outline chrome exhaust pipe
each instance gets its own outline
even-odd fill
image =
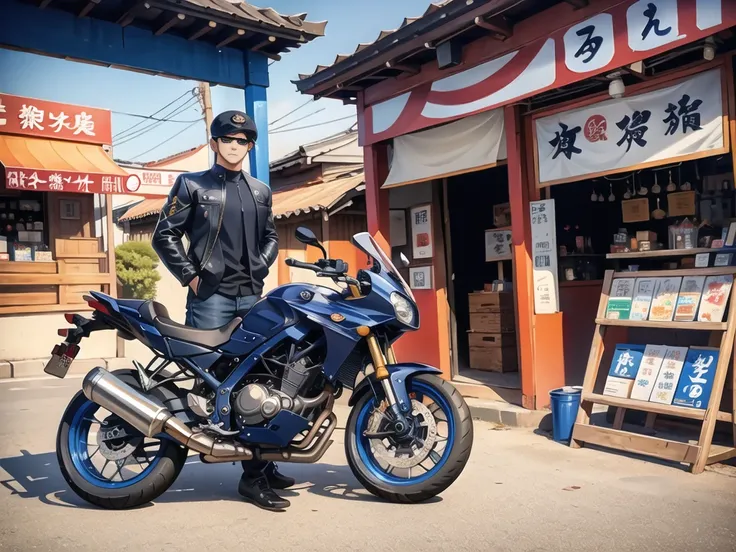
[[[215,461],[229,461],[223,459],[236,457],[240,460],[249,460],[253,458],[253,451],[234,441],[223,442],[201,432],[195,432],[171,413],[167,408],[125,383],[116,376],[98,366],[90,371],[83,380],[83,393],[90,400],[120,417],[148,437],[153,437],[163,431],[182,445],[210,457]]]

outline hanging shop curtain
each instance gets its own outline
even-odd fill
[[[498,161],[506,158],[506,147],[503,109],[496,109],[456,121],[436,128],[398,137],[394,141],[393,157],[388,177],[382,187],[387,188],[465,173],[495,165]]]
[[[724,140],[725,110],[721,69],[714,69],[651,92],[606,101],[580,109],[563,112],[537,119],[535,125],[538,165],[538,186],[545,186],[589,178],[594,175],[637,169],[662,163],[714,155],[729,151]]]

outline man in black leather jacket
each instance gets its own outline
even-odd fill
[[[251,118],[239,111],[228,111],[216,116],[211,126],[211,147],[216,155],[215,165],[209,171],[181,174],[173,186],[155,229],[152,244],[164,264],[183,286],[188,286],[186,324],[201,329],[212,329],[226,325],[236,317],[244,317],[260,298],[268,271],[278,257],[278,237],[273,220],[270,188],[242,170],[243,161],[257,139],[257,130]],[[244,473],[238,487],[240,495],[264,509],[280,510],[290,506],[289,501],[278,496],[272,488],[285,489],[294,484],[294,480],[279,473],[275,464],[256,461],[243,462]],[[188,251],[181,240],[185,235],[189,242]]]

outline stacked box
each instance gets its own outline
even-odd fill
[[[469,336],[470,368],[487,371],[500,372],[510,372],[518,370],[518,358],[516,344],[516,331],[513,293],[509,292],[478,292],[469,294],[470,329]]]

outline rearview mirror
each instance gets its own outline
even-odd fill
[[[313,231],[306,227],[298,227],[295,232],[295,235],[298,241],[307,245],[319,248],[323,254],[323,258],[327,258],[327,252],[317,238]]]

